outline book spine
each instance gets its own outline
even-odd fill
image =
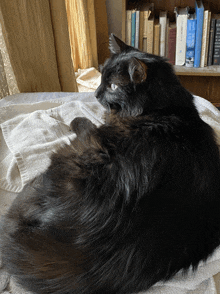
[[[167,57],[169,61],[171,64],[175,65],[175,59],[176,43],[176,28],[168,28],[168,48]]]
[[[143,34],[143,38],[147,38],[147,31],[148,23],[149,11],[144,11],[144,23]]]
[[[154,26],[154,54],[156,55],[160,55],[160,24],[158,24]]]
[[[176,49],[175,64],[178,65],[183,65],[185,64],[186,56],[186,40],[187,22],[187,16],[186,14],[184,15],[178,15],[177,18],[177,30],[176,45]]]
[[[216,21],[215,19],[211,19],[210,35],[209,38],[210,39],[209,44],[208,62],[208,66],[212,65],[213,55],[214,43],[215,31]]]
[[[220,65],[220,19],[217,19],[216,22],[215,36],[214,47],[213,64],[214,65]]]
[[[139,48],[142,52],[143,50],[143,38],[144,22],[144,12],[142,11],[140,11],[140,19],[139,23],[140,21],[139,36]]]
[[[160,56],[165,56],[165,50],[166,34],[166,30],[167,26],[166,25],[167,21],[166,17],[160,17],[159,21],[160,20],[161,29],[160,36]]]
[[[143,51],[146,52],[147,52],[147,38],[143,38]]]
[[[138,50],[139,46],[139,35],[140,19],[140,11],[136,11],[136,24],[135,39],[135,48],[137,48]]]
[[[132,18],[131,31],[131,46],[133,46],[134,48],[135,44],[135,40],[136,24],[136,12],[134,11],[132,11],[132,16],[131,20]]]
[[[205,56],[205,61],[204,66],[206,67],[208,63],[208,50],[209,42],[210,28],[211,16],[211,12],[209,12],[208,17],[208,24],[206,38],[207,40],[206,41]]]
[[[197,20],[196,35],[195,52],[195,56],[194,67],[198,68],[200,66],[201,54],[202,37],[203,29],[203,22],[204,12],[204,8],[198,8],[196,5],[196,16]]]
[[[131,13],[132,15],[131,10],[127,10],[126,13],[126,43],[127,45],[131,45]]]
[[[145,11],[144,12],[144,20],[143,35],[143,51],[146,52],[147,52],[147,44],[148,30],[147,32],[148,28],[148,19],[151,13],[151,11],[147,10]]]
[[[167,18],[166,30],[166,34],[165,49],[165,56],[167,59],[168,55],[168,36],[169,22],[169,18]]]
[[[187,22],[187,30],[186,47],[186,67],[193,67],[194,65],[195,51],[195,47],[196,29],[196,19],[188,19]]]
[[[147,52],[152,54],[153,52],[153,40],[154,24],[154,19],[150,19],[149,21],[148,19],[148,28],[147,33],[148,31],[147,42]]]
[[[208,10],[204,11],[203,27],[202,40],[201,52],[200,67],[204,67],[205,65],[205,53],[207,38],[205,37],[207,37],[208,21]]]

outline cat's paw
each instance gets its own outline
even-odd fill
[[[96,128],[96,127],[88,118],[82,117],[76,117],[75,120],[74,118],[70,124],[70,127],[72,131],[74,131],[77,135],[78,136],[87,133]]]

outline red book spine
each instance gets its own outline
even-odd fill
[[[176,28],[168,28],[168,52],[167,57],[170,63],[174,65],[175,65],[175,59],[176,43]]]

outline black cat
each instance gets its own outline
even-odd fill
[[[78,151],[76,152],[68,145],[52,156],[50,168],[19,194],[5,217],[1,237],[1,244],[4,264],[10,274],[14,275],[19,284],[37,294],[126,294],[146,290],[159,281],[166,281],[181,269],[184,273],[191,265],[195,270],[201,260],[206,260],[220,244],[220,165],[219,152],[212,129],[201,120],[193,103],[193,96],[181,86],[170,64],[160,57],[144,53],[125,44],[112,34],[110,40],[111,58],[106,61],[102,70],[102,82],[96,93],[97,100],[108,110],[105,124],[98,128],[85,118],[77,118],[70,124],[78,137]]]

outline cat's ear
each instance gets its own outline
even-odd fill
[[[134,57],[130,60],[128,71],[130,76],[131,81],[137,84],[138,84],[145,81],[147,77],[147,65],[145,63],[138,59]]]
[[[113,34],[111,34],[109,38],[109,48],[111,53],[114,54],[120,53],[130,48],[131,47],[127,45]]]

